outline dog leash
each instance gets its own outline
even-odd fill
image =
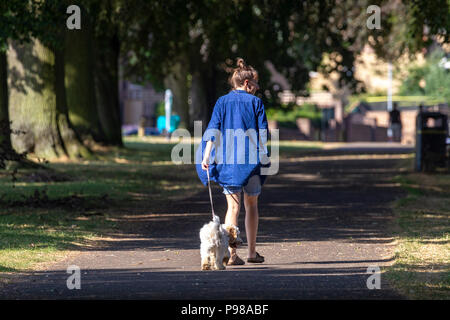
[[[212,196],[211,186],[210,185],[210,181],[209,168],[207,168],[207,172],[208,182],[209,194],[211,206],[212,212],[212,218],[214,219],[215,214],[214,211]]]

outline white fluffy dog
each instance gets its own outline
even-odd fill
[[[214,215],[213,221],[206,224],[200,229],[201,249],[200,247],[201,255],[201,270],[223,270],[228,262],[230,257],[228,247],[236,247],[243,242],[239,236],[240,232],[237,226],[231,225],[220,224],[220,218],[216,215]]]

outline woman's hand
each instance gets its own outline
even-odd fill
[[[210,155],[213,144],[213,142],[212,141],[208,141],[206,145],[206,147],[204,153],[204,157],[201,165],[203,170],[207,170],[209,166],[210,160]]]
[[[203,170],[207,170],[209,167],[209,157],[205,157],[202,162],[201,165]]]

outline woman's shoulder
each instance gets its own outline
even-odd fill
[[[221,102],[238,100],[243,101],[241,100],[252,102],[255,104],[261,104],[262,100],[258,97],[252,94],[246,92],[242,90],[236,91],[233,90],[229,92],[229,93],[222,96],[217,100],[217,102],[221,101]]]

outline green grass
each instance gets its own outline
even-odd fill
[[[174,165],[170,159],[171,150],[175,143],[145,142],[125,139],[125,148],[100,153],[100,160],[77,162],[60,162],[50,163],[48,167],[68,177],[68,181],[58,182],[30,182],[35,171],[30,170],[21,170],[18,176],[18,181],[13,184],[7,174],[0,175],[0,193],[5,201],[18,201],[25,197],[31,197],[36,190],[45,191],[50,200],[55,200],[75,196],[81,197],[86,203],[91,203],[106,195],[110,199],[119,201],[130,200],[135,193],[145,194],[152,197],[157,197],[171,191],[167,184],[178,185],[184,189],[188,189],[192,184],[195,173],[193,165]]]
[[[323,149],[324,143],[317,141],[279,141],[279,153],[281,159],[293,158],[307,155],[315,151]]]
[[[26,270],[42,262],[48,262],[63,257],[67,250],[72,250],[87,244],[91,240],[100,235],[99,230],[104,231],[115,227],[114,222],[108,220],[106,216],[98,217],[94,217],[82,219],[82,216],[74,212],[59,210],[28,209],[21,212],[15,212],[11,210],[11,213],[0,215],[0,272],[10,272]]]
[[[402,293],[412,299],[450,299],[450,293],[450,175],[446,173],[432,174],[411,173],[394,178],[407,190],[407,196],[396,203],[394,209],[397,218],[395,232],[398,243],[395,255],[395,263],[387,270],[386,275],[392,284]]]
[[[75,162],[54,162],[47,165],[52,171],[51,176],[61,176],[64,181],[41,182],[39,177],[48,177],[46,171],[37,172],[29,169],[19,170],[16,183],[11,181],[10,172],[4,171],[0,172],[0,272],[12,272],[34,269],[38,263],[57,260],[65,255],[68,251],[81,249],[106,233],[115,232],[117,226],[114,220],[114,215],[120,214],[120,209],[125,207],[129,209],[136,205],[152,206],[153,201],[194,191],[202,187],[197,177],[193,165],[173,165],[170,161],[171,150],[175,143],[168,143],[161,139],[141,140],[134,138],[125,138],[125,148],[114,148],[99,152],[99,160]]]

